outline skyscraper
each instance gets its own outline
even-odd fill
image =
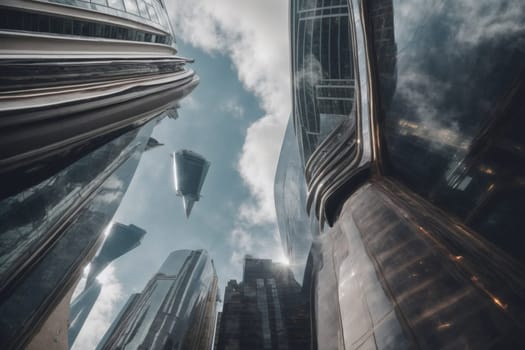
[[[308,305],[306,296],[301,287],[294,278],[292,271],[287,267],[267,259],[257,259],[247,256],[244,261],[243,281],[239,283],[235,280],[229,281],[225,291],[224,304],[219,327],[217,350],[258,349],[300,350],[309,349],[310,340]]]
[[[132,224],[126,225],[117,222],[113,224],[100,250],[92,261],[91,261],[86,283],[85,289],[87,289],[95,279],[111,262],[140,245],[142,239],[146,233],[146,231]]]
[[[96,349],[153,349],[208,350],[213,346],[213,339],[216,317],[217,289],[218,280],[213,263],[206,251],[177,250],[171,253],[158,271],[151,279],[141,293],[132,295]]]
[[[209,161],[199,154],[189,150],[182,150],[172,154],[175,188],[177,195],[182,197],[186,216],[189,217],[194,204],[194,203],[200,199],[200,193],[210,165]]]

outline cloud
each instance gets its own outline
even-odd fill
[[[211,54],[224,54],[230,57],[238,76],[245,89],[255,95],[264,114],[256,117],[256,121],[248,127],[237,165],[237,170],[251,194],[250,198],[239,205],[239,216],[236,221],[234,230],[230,234],[230,243],[233,249],[231,261],[233,269],[239,267],[245,254],[280,260],[284,259],[277,230],[273,191],[274,177],[285,128],[291,108],[290,85],[290,56],[288,17],[288,2],[280,0],[224,0],[219,2],[215,0],[175,0],[168,3],[176,36]],[[240,115],[249,113],[237,108],[233,103],[226,107]]]
[[[117,307],[120,305],[124,297],[124,292],[123,288],[115,274],[115,269],[113,265],[109,265],[96,279],[102,284],[101,292],[74,344],[73,349],[95,349],[113,320],[112,317],[118,313]],[[82,288],[85,283],[85,279],[79,283],[78,287]]]
[[[241,217],[250,224],[275,223],[275,214],[273,194],[273,181],[280,147],[287,119],[291,109],[288,13],[288,2],[280,0],[247,0],[243,1],[231,0],[175,0],[168,3],[170,13],[176,36],[210,53],[222,53],[228,55],[232,61],[243,86],[257,97],[264,112],[248,129],[239,159],[238,170],[242,178],[252,194],[252,199],[241,206]]]
[[[237,119],[241,119],[244,117],[245,111],[242,105],[237,101],[232,99],[227,101],[222,108],[222,110],[230,114],[233,118]]]

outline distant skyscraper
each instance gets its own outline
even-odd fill
[[[172,154],[175,185],[175,189],[178,196],[182,196],[186,217],[189,217],[194,204],[194,203],[200,199],[200,193],[209,168],[211,163],[204,158],[204,157],[190,150],[182,150]]]
[[[179,350],[208,350],[212,348],[216,317],[217,287],[218,281],[213,262],[205,251],[178,250],[171,253],[140,294],[133,294],[96,349],[104,350],[109,349],[136,349],[163,350],[168,349]]]
[[[111,262],[140,245],[141,240],[147,232],[134,224],[126,225],[119,223],[114,223],[111,228],[100,250],[90,264],[85,289],[87,289],[95,279]]]
[[[240,350],[244,349],[257,350],[271,350],[275,349],[284,350],[302,350],[309,349],[310,339],[307,299],[300,286],[294,278],[292,271],[287,267],[281,264],[274,263],[270,260],[246,257],[244,263],[243,281],[239,283],[234,280],[229,281],[225,291],[224,304],[219,327],[217,350]]]

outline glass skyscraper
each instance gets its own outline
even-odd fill
[[[213,263],[206,251],[179,250],[171,253],[158,271],[151,279],[141,293],[132,295],[101,341],[97,349],[152,349],[209,350],[213,345],[213,338],[215,329],[218,280]]]
[[[182,197],[185,211],[186,217],[190,216],[194,203],[200,199],[200,193],[209,168],[211,163],[198,153],[188,150],[181,150],[172,154],[173,164],[173,169],[175,188],[177,195]]]

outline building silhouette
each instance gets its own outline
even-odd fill
[[[190,216],[194,203],[200,199],[200,193],[210,165],[209,161],[199,154],[189,150],[182,150],[172,154],[175,188],[177,195],[182,197],[185,214],[187,218]]]
[[[243,279],[240,283],[235,280],[230,280],[226,286],[223,307],[218,334],[217,350],[256,349],[308,349],[310,343],[309,318],[307,298],[300,285],[295,279],[291,270],[282,264],[274,263],[268,259],[257,259],[247,256],[244,261]]]
[[[140,294],[133,294],[130,298],[98,345],[97,349],[163,349],[206,350],[212,348],[216,317],[217,291],[218,280],[213,263],[206,251],[179,250],[171,253],[158,271],[151,279]]]

